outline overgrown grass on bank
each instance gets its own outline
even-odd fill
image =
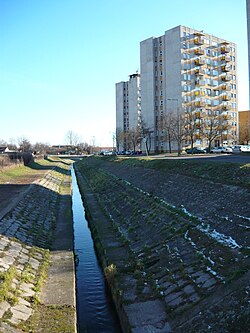
[[[213,161],[189,160],[179,159],[177,160],[169,159],[139,158],[107,157],[104,159],[112,162],[121,163],[122,165],[130,167],[141,167],[154,169],[164,171],[175,173],[199,179],[200,178],[205,179],[224,184],[231,185],[237,185],[246,187],[250,187],[250,163],[224,163],[222,162],[218,163]],[[100,157],[94,157],[97,158],[102,158]]]
[[[0,184],[13,183],[19,183],[26,178],[28,178],[37,175],[39,176],[39,173],[43,172],[47,170],[48,171],[54,169],[58,164],[60,161],[60,169],[59,166],[57,172],[65,173],[68,168],[68,165],[72,163],[72,161],[70,160],[66,162],[62,161],[58,158],[52,158],[54,159],[36,161],[31,163],[27,166],[22,165],[9,168],[6,168],[2,170],[0,170]]]

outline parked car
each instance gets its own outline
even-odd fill
[[[187,154],[203,154],[207,152],[203,149],[198,147],[192,147],[194,148],[189,148],[185,150]]]
[[[221,147],[220,145],[220,147],[216,147],[210,150],[210,153],[232,153],[233,151],[232,147],[226,146]]]
[[[246,152],[250,152],[250,145],[237,145],[233,147],[233,152],[235,153]]]

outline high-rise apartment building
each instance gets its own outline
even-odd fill
[[[248,62],[249,78],[249,83],[250,81],[250,0],[246,0],[246,6],[247,22],[247,29],[248,45]],[[250,102],[250,82],[249,84],[249,104]]]
[[[193,114],[195,127],[193,138],[195,146],[208,146],[209,131],[215,118],[217,122],[216,134],[213,140],[213,145],[232,144],[237,142],[237,106],[238,102],[237,85],[237,55],[236,44],[203,32],[183,26],[178,26],[165,32],[164,36],[148,38],[140,43],[141,87],[141,104],[143,124],[151,130],[152,146],[154,151],[162,151],[167,149],[166,140],[159,124],[161,119],[169,112],[175,112],[179,115]],[[186,137],[185,145],[191,144]]]
[[[140,74],[136,73],[129,76],[129,80],[125,82],[123,81],[116,84],[116,136],[119,141],[119,148],[122,150],[128,149],[128,141],[126,137],[129,132],[137,130],[138,126],[140,125],[141,109]]]

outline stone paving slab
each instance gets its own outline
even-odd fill
[[[40,181],[38,180],[29,186],[9,203],[0,213],[0,271],[3,276],[10,274],[11,268],[15,267],[14,277],[11,283],[12,289],[9,293],[8,297],[16,297],[14,293],[18,292],[18,299],[14,305],[7,299],[0,303],[0,332],[10,332],[17,333],[21,331],[12,326],[27,320],[32,314],[33,297],[36,293],[35,288],[38,279],[37,275],[44,260],[45,256],[45,249],[50,246],[49,241],[52,234],[52,229],[56,224],[58,210],[57,203],[60,198],[59,194],[59,190],[62,178],[59,173],[53,174],[49,172]],[[68,251],[63,251],[59,253],[53,252],[51,256],[52,259],[49,278],[46,284],[50,294],[54,294],[53,305],[70,305],[74,308],[76,307],[75,296],[74,264],[73,247],[73,227],[71,221],[67,219],[67,223],[71,226],[71,235],[68,228],[64,229],[60,223],[61,230],[64,234],[63,238],[68,241]],[[49,303],[48,293],[44,292],[45,302]],[[29,279],[29,282],[22,278],[23,274]],[[60,238],[61,232],[55,235]]]
[[[163,302],[156,300],[151,301],[141,302],[131,304],[123,307],[126,313],[130,320],[130,325],[133,327],[132,332],[135,333],[142,333],[147,332],[158,333],[167,333],[171,332],[170,327],[167,321],[165,310]]]

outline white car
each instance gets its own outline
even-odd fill
[[[237,153],[238,152],[250,152],[250,145],[237,145],[233,147],[233,152]]]
[[[212,151],[209,152],[214,153],[232,153],[233,151],[233,149],[232,148],[228,146],[223,146],[225,147],[216,147],[210,150]]]

